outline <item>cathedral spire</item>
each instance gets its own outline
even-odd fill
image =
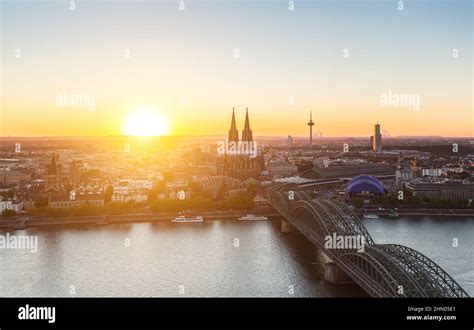
[[[242,141],[253,141],[252,132],[250,128],[249,118],[248,113],[248,108],[246,108],[246,116],[245,120],[244,129],[242,135]]]
[[[55,154],[53,153],[50,165],[48,170],[48,174],[52,175],[56,175],[57,173],[57,166],[55,156]]]
[[[234,108],[233,108],[231,124],[231,127],[229,131],[228,137],[228,141],[231,142],[231,141],[238,142],[239,138],[238,135],[238,131],[236,127],[235,115]]]

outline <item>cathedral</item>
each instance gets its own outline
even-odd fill
[[[230,146],[226,150],[226,152],[218,158],[218,170],[220,174],[232,177],[237,179],[244,180],[251,178],[255,179],[259,179],[262,170],[264,166],[262,151],[257,149],[257,143],[253,140],[253,136],[249,120],[248,109],[247,107],[244,127],[241,140],[239,140],[239,133],[237,129],[234,110],[233,108],[231,126],[228,135],[226,146]]]

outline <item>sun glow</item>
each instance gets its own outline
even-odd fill
[[[167,118],[160,113],[155,111],[149,110],[139,110],[132,113],[127,117],[123,130],[124,134],[134,136],[158,136],[165,135],[169,133],[169,126]]]

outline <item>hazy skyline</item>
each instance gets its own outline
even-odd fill
[[[404,11],[398,11],[397,1],[295,1],[295,11],[288,11],[288,1],[249,2],[185,1],[185,10],[179,11],[179,1],[76,1],[75,11],[69,9],[69,1],[2,1],[2,112],[0,118],[0,136],[92,136],[119,135],[130,131],[130,114],[145,109],[158,112],[169,127],[160,130],[171,135],[204,135],[225,134],[230,126],[232,107],[236,108],[237,129],[242,132],[245,108],[249,106],[250,122],[255,135],[307,135],[310,109],[316,124],[314,132],[321,131],[324,136],[370,136],[373,132],[373,124],[378,121],[391,136],[411,135],[474,136],[472,101],[472,1],[404,1]],[[419,95],[420,106],[417,112],[405,107],[380,107],[381,96],[389,92]],[[84,107],[57,107],[57,98],[66,92],[94,97],[95,105],[93,111]],[[458,57],[453,57],[453,49],[457,49]],[[140,120],[133,129],[139,130]]]

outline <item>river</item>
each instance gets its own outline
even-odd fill
[[[199,224],[150,223],[116,224],[107,226],[41,227],[11,232],[20,235],[38,235],[38,251],[34,252],[18,249],[0,249],[0,296],[68,297],[73,296],[100,297],[169,297],[174,296],[197,297],[350,297],[367,296],[357,285],[333,285],[324,281],[320,258],[315,247],[299,233],[281,234],[279,221],[258,221],[214,220]],[[366,226],[377,243],[400,243],[414,248],[430,257],[453,276],[470,295],[474,297],[474,219],[401,218],[364,220]],[[452,247],[453,238],[458,238],[459,247]]]

